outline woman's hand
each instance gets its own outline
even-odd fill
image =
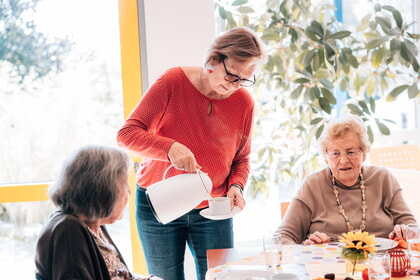
[[[183,171],[192,173],[197,171],[197,169],[201,169],[201,166],[198,165],[195,159],[194,155],[189,148],[182,144],[177,142],[174,142],[169,149],[168,154],[168,156],[172,164],[176,168]]]
[[[401,240],[406,240],[407,236],[407,229],[405,225],[401,224],[397,225],[395,225],[392,232],[388,235],[389,239],[396,240],[396,241]]]
[[[231,205],[231,209],[234,207],[238,207],[242,210],[245,206],[245,200],[241,191],[238,187],[230,187],[230,188],[227,193],[227,197],[231,198],[230,199]]]
[[[316,244],[326,243],[330,242],[330,238],[324,233],[316,231],[310,235],[309,238],[305,240],[303,244],[305,245],[309,245]]]

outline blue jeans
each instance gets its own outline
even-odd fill
[[[206,253],[207,249],[232,248],[234,243],[233,240],[233,225],[232,218],[224,220],[210,220],[203,217],[198,213],[203,209],[194,209],[188,213],[170,223],[164,225],[157,221],[150,207],[145,194],[145,189],[137,186],[136,197],[136,211],[137,227],[146,260],[149,273],[156,275],[166,280],[184,280],[184,257],[186,248],[186,244],[188,244],[195,262],[198,280],[204,280],[207,269],[207,264]]]

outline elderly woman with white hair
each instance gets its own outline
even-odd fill
[[[353,116],[345,116],[334,119],[328,123],[318,141],[321,155],[323,155],[328,166],[324,169],[308,176],[304,180],[302,186],[288,208],[287,213],[278,231],[282,233],[283,243],[288,244],[316,244],[329,242],[338,238],[342,233],[359,230],[368,232],[378,237],[397,239],[405,239],[405,224],[417,223],[415,218],[404,200],[401,187],[395,178],[386,168],[374,166],[367,166],[363,165],[370,147],[367,130],[361,119]]]
[[[98,280],[119,280],[162,279],[153,275],[145,276],[131,274],[122,256],[106,230],[105,224],[111,224],[121,218],[131,192],[128,182],[131,160],[128,154],[119,148],[96,146],[88,146],[82,148],[72,155],[64,165],[61,174],[56,183],[49,187],[49,198],[59,209],[52,216],[41,232],[37,243],[35,259],[36,269],[36,279],[49,280],[69,279]]]

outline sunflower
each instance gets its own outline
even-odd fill
[[[359,230],[360,231],[353,232],[343,233],[339,240],[341,242],[345,244],[345,246],[342,251],[342,256],[346,259],[354,260],[361,259],[366,259],[370,253],[376,252],[376,248],[373,246],[377,243],[374,239],[376,235],[371,235],[367,232],[363,232]]]

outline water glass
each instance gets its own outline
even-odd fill
[[[417,260],[420,260],[420,226],[416,224],[410,224],[406,226],[407,233],[406,231],[407,247],[408,251],[411,261],[414,262]]]
[[[391,263],[389,254],[385,253],[374,253],[369,255],[368,262],[369,262],[368,266],[368,270],[369,280],[389,280],[391,275]]]
[[[267,268],[271,270],[275,270],[280,269],[282,261],[282,249],[281,234],[277,232],[269,232],[265,234],[264,233],[263,242],[263,246],[265,257],[265,261]]]

